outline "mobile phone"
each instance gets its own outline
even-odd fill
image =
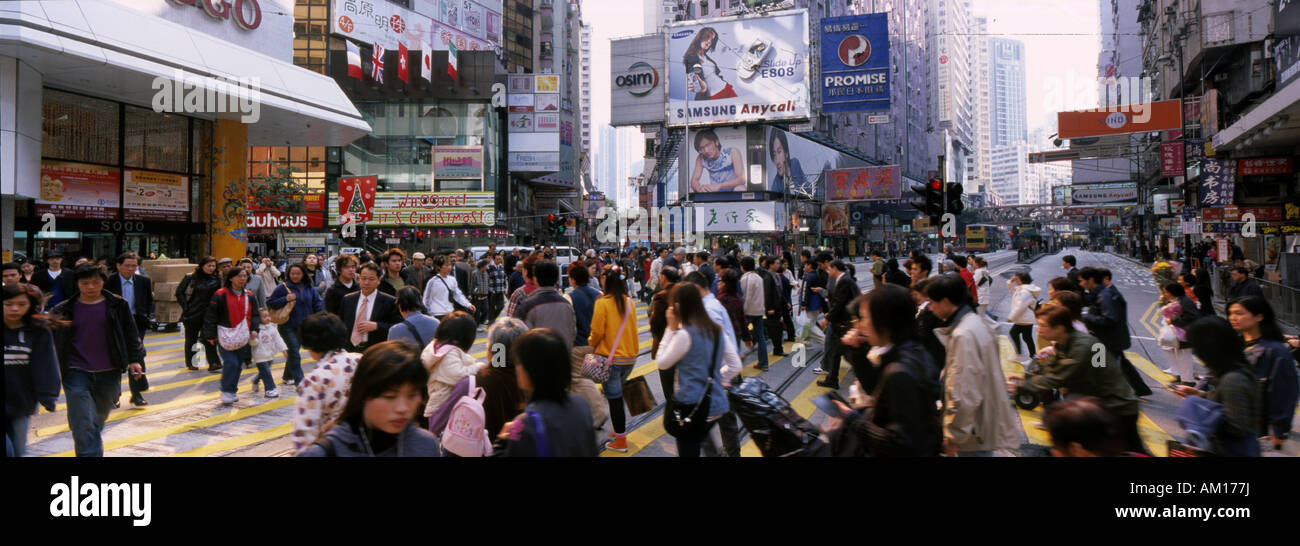
[[[815,406],[827,415],[832,417],[843,418],[845,415],[834,403],[832,399],[829,395],[822,395],[813,399]]]

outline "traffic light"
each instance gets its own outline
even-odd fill
[[[961,198],[964,190],[963,186],[959,183],[955,182],[948,182],[946,186],[945,198],[947,203],[946,211],[955,215],[961,213],[964,209],[964,205]]]
[[[938,225],[942,222],[943,208],[943,185],[940,179],[936,177],[930,179],[926,185],[913,185],[911,190],[920,197],[910,203],[931,220],[932,225]]]

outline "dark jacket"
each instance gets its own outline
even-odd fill
[[[1262,290],[1257,282],[1252,278],[1248,277],[1240,282],[1234,282],[1227,288],[1227,300],[1230,301],[1241,297],[1254,296],[1263,297]]]
[[[946,364],[946,347],[933,331],[937,328],[944,327],[944,321],[927,308],[919,312],[917,319],[919,341],[931,356],[935,364],[934,368],[936,380]]]
[[[1181,309],[1181,313],[1173,318],[1170,322],[1173,326],[1185,329],[1202,316],[1195,303],[1188,296],[1183,296],[1177,299]]]
[[[235,327],[231,322],[226,297],[227,289],[223,288],[214,293],[207,307],[202,332],[202,339],[216,339],[218,335],[218,327]],[[250,298],[248,315],[250,336],[256,336],[260,325],[260,315],[250,290],[244,289],[246,295]]]
[[[1072,283],[1077,286],[1079,285],[1080,273],[1079,268],[1075,267],[1071,267],[1066,274],[1067,279]]]
[[[296,297],[294,306],[289,321],[279,326],[290,329],[296,329],[307,316],[323,310],[323,301],[312,286],[303,284],[280,283],[267,299],[267,307],[272,310],[281,309],[288,304],[287,298],[288,290],[293,290]]]
[[[743,299],[738,295],[727,293],[719,293],[716,297],[727,311],[728,315],[732,322],[733,329],[740,342],[753,342],[752,333],[746,323],[743,309],[744,305]]]
[[[551,328],[562,338],[571,349],[577,333],[577,322],[573,305],[560,294],[554,287],[544,287],[536,290],[523,301],[515,310],[512,316],[525,322],[529,328]],[[629,319],[631,332],[635,332],[635,317]]]
[[[1207,284],[1198,284],[1193,287],[1193,294],[1196,298],[1199,305],[1199,309],[1201,316],[1216,316],[1217,312],[1213,304],[1213,290],[1211,286]]]
[[[416,283],[418,274],[409,267],[405,267],[399,272],[399,276],[407,286],[413,286],[423,294],[424,285]],[[395,298],[397,294],[397,288],[390,282],[388,272],[385,268],[377,290]]]
[[[567,393],[567,400],[562,404],[550,401],[535,401],[528,404],[525,409],[535,411],[542,421],[541,425],[550,449],[550,457],[596,457],[596,433],[591,426],[592,420],[589,406],[582,397],[572,393]],[[513,435],[507,442],[504,455],[508,457],[539,457],[536,432],[536,424],[531,417],[526,414],[518,420],[523,423],[519,428],[517,436]]]
[[[505,424],[521,412],[527,400],[527,396],[519,389],[515,369],[511,366],[496,367],[488,366],[479,372],[475,378],[476,386],[482,388],[486,396],[483,402],[485,417],[485,427],[491,438],[495,438]]]
[[[63,299],[57,301],[52,299],[45,304],[51,308],[65,300],[74,298],[78,294],[78,290],[76,282],[72,280],[71,269],[66,267],[61,269],[57,282],[60,286]],[[54,291],[55,279],[51,279],[47,268],[41,268],[34,272],[30,283],[39,288],[43,294],[49,294],[53,298]]]
[[[377,290],[371,294],[375,296],[369,316],[369,320],[375,322],[379,328],[367,334],[367,338],[363,346],[355,347],[351,345],[351,335],[356,322],[361,293],[359,290],[345,296],[342,300],[339,315],[347,330],[347,345],[350,351],[361,353],[361,349],[388,340],[388,333],[394,324],[401,323],[403,319],[397,307],[395,298]]]
[[[576,333],[573,346],[584,346],[589,345],[588,340],[591,330],[591,323],[594,311],[594,303],[601,295],[599,291],[589,285],[585,285],[574,289],[569,294],[573,305],[576,323]]]
[[[1108,350],[1119,356],[1125,350],[1131,347],[1131,340],[1127,324],[1127,306],[1125,300],[1116,287],[1110,285],[1097,290],[1091,304],[1084,312],[1082,320],[1092,334],[1098,338]]]
[[[192,273],[186,275],[182,281],[178,284],[175,295],[183,310],[181,322],[186,323],[201,323],[204,319],[208,302],[212,300],[212,294],[222,286],[222,282],[217,274],[209,275],[202,273],[197,274]],[[190,296],[186,298],[186,293],[191,291]]]
[[[5,326],[4,333],[5,352],[16,354],[16,361],[6,362],[4,369],[5,414],[11,418],[35,415],[38,404],[53,412],[61,389],[60,367],[54,344],[54,337],[51,331],[43,328],[25,328],[11,329]]]
[[[341,305],[343,297],[350,293],[359,291],[359,286],[354,278],[351,289],[339,281],[341,280],[336,279],[326,292],[323,303],[325,311],[337,316],[341,316]],[[382,292],[382,282],[380,288]]]
[[[857,437],[859,453],[865,455],[911,457],[939,455],[942,436],[940,416],[936,404],[941,394],[937,371],[929,353],[918,342],[908,341],[894,347],[882,356],[878,377],[870,394],[876,402],[864,416],[854,412],[847,416],[843,427]]]
[[[126,301],[120,297],[106,291],[102,293],[106,301],[106,308],[108,316],[108,328],[110,335],[107,345],[109,350],[109,362],[115,369],[125,372],[129,363],[144,363],[144,348],[140,338]],[[59,358],[61,374],[66,375],[68,351],[71,343],[71,330],[77,327],[74,314],[74,298],[61,303],[50,312],[51,317],[57,320],[72,322],[70,326],[56,329],[54,333],[55,347]]]
[[[1300,396],[1300,377],[1298,377],[1296,363],[1288,346],[1284,342],[1273,340],[1257,340],[1247,345],[1245,353],[1247,361],[1251,363],[1260,382],[1263,396],[1263,408],[1260,430],[1281,438],[1287,437]]]
[[[801,305],[804,309],[821,311],[826,309],[825,302],[822,297],[813,290],[813,288],[825,288],[827,280],[824,272],[817,270],[804,273],[803,280],[802,294],[800,300]]]
[[[655,358],[657,354],[657,349],[665,331],[667,323],[666,314],[670,292],[674,285],[669,284],[662,287],[652,295],[650,310],[649,321],[649,328],[652,335],[652,343],[651,358]],[[742,315],[743,313],[743,301],[742,303]]]
[[[779,317],[784,309],[784,300],[780,293],[780,286],[776,278],[778,276],[766,270],[756,270],[763,280],[764,290],[764,300],[765,310],[772,313],[769,317]]]
[[[137,274],[133,275],[135,316],[146,318],[154,313],[154,302],[151,279]],[[119,273],[113,273],[103,289],[120,296],[122,295],[122,279]]]
[[[911,283],[911,278],[905,273],[898,269],[891,269],[886,271],[884,277],[885,283],[894,284],[905,287],[909,287]]]
[[[843,336],[850,328],[853,321],[850,305],[861,293],[855,281],[845,273],[838,279],[833,288],[827,313],[827,318],[830,329],[827,335],[833,335],[837,338]]]
[[[712,284],[716,276],[713,268],[711,264],[706,261],[706,262],[699,266],[698,271],[702,273],[706,278],[710,284]]]
[[[1096,396],[1103,407],[1116,416],[1133,416],[1139,412],[1139,401],[1120,368],[1109,364],[1109,359],[1104,366],[1095,366],[1092,361],[1094,354],[1093,346],[1098,342],[1097,338],[1085,332],[1073,332],[1064,346],[1057,346],[1055,355],[1045,362],[1040,373],[1026,375],[1024,381],[1018,388],[1018,392],[1024,393],[1045,392],[1055,388],[1065,388],[1070,395]]]
[[[415,423],[411,421],[401,433],[399,440],[374,455],[378,457],[440,457],[441,453],[437,438],[430,432],[421,428]],[[352,423],[340,422],[322,434],[322,443],[328,443],[335,457],[366,457],[368,454],[361,438]],[[314,443],[304,448],[294,456],[299,457],[328,457],[325,447]],[[401,446],[402,453],[398,453],[398,446]],[[369,434],[374,435],[373,430]]]

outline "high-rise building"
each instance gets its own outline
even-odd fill
[[[589,155],[591,150],[591,101],[592,85],[591,62],[591,42],[592,36],[590,24],[583,24],[581,32],[581,46],[580,50],[581,62],[580,78],[581,84],[580,110],[581,114],[581,137],[582,147]]]
[[[534,0],[505,0],[503,9],[504,25],[503,56],[507,71],[513,73],[533,73],[534,61],[534,19],[536,14],[533,8]]]
[[[599,129],[599,142],[596,166],[597,179],[594,184],[598,190],[605,194],[608,198],[617,200],[618,196],[617,186],[618,172],[617,167],[618,155],[616,151],[618,147],[618,132],[614,127],[604,126]]]
[[[988,19],[984,16],[973,16],[967,45],[971,58],[970,95],[975,114],[973,140],[975,151],[973,161],[967,161],[967,182],[973,185],[967,193],[984,193],[989,206],[997,206],[991,191],[991,159],[990,152],[992,145],[990,115],[989,68],[990,70],[988,30]]]
[[[943,150],[943,131],[946,130],[951,143],[949,162],[952,168],[948,169],[957,182],[965,183],[968,157],[973,155],[974,145],[975,109],[971,100],[972,56],[970,49],[970,0],[929,0],[927,23],[928,65],[932,67],[929,80],[933,96],[930,113],[931,124],[936,129],[930,136],[933,146]],[[976,188],[966,188],[970,192]]]
[[[642,0],[643,8],[644,34],[651,34],[662,32],[665,27],[675,21],[678,7],[676,0]]]
[[[1125,104],[1148,102],[1149,98],[1144,96],[1148,87],[1132,82],[1141,82],[1142,68],[1142,52],[1141,25],[1138,20],[1138,0],[1099,0],[1098,5],[1101,45],[1097,66],[1099,82],[1098,107],[1116,106]],[[1130,157],[1078,160],[1072,162],[1074,182],[1103,182],[1132,180],[1137,173],[1137,161]],[[1135,145],[1141,138],[1135,135],[1129,137],[1130,143]],[[1118,83],[1112,87],[1111,82]]]
[[[1027,141],[1028,135],[1026,120],[1027,103],[1025,83],[1025,55],[1023,42],[999,37],[989,37],[989,80],[990,101],[989,116],[991,144],[994,148]]]
[[[1028,167],[1027,158],[1028,149],[1024,140],[1008,145],[993,147],[990,151],[991,178],[992,182],[990,190],[994,200],[1000,205],[1014,205],[1027,204],[1026,199],[1029,194],[1027,180]]]

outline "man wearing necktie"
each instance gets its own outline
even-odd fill
[[[355,276],[360,290],[344,296],[341,306],[343,320],[350,333],[348,350],[352,352],[363,352],[367,347],[387,340],[389,330],[393,325],[402,321],[394,298],[377,290],[380,284],[381,272],[379,266],[371,262],[361,266]]]
[[[141,275],[136,274],[139,263],[139,256],[133,252],[125,252],[116,259],[117,272],[113,274],[105,285],[105,289],[125,299],[135,322],[137,333],[142,346],[145,334],[151,322],[149,317],[154,313],[154,301],[151,280]],[[140,394],[149,387],[143,374],[144,362],[142,357],[141,362],[142,374],[138,377],[128,374],[132,405],[143,406],[149,404]]]

